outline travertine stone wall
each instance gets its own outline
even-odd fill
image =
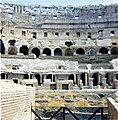
[[[112,98],[108,98],[108,110],[109,116],[109,120],[117,120],[118,118],[118,102],[117,102],[113,99]]]
[[[15,83],[9,84],[11,83],[3,82],[1,80],[1,89],[2,87],[1,92],[1,120],[34,120],[34,116],[31,112],[31,106],[33,106],[35,101],[35,89],[32,87],[28,87],[20,85],[14,84]]]

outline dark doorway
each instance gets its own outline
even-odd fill
[[[85,86],[85,73],[82,73],[80,76],[81,81],[82,79],[83,86]]]
[[[73,51],[69,48],[65,50],[65,56],[73,56]]]
[[[60,48],[56,48],[54,51],[54,56],[62,56],[62,50]]]
[[[1,54],[5,54],[5,47],[3,42],[0,38],[0,52]]]
[[[28,55],[29,50],[27,46],[23,45],[24,46],[20,47],[20,53],[23,53],[24,55]]]
[[[111,50],[111,54],[113,55],[117,55],[118,53],[118,47],[113,47]]]
[[[5,79],[5,73],[2,73],[1,75],[1,79]]]
[[[76,54],[83,55],[85,54],[85,50],[83,48],[79,48],[76,50]]]
[[[105,78],[106,78],[106,82],[109,86],[110,84],[110,80],[111,78],[110,73],[106,73]]]
[[[98,73],[94,73],[92,77],[93,79],[93,86],[97,86],[98,84]]]
[[[56,90],[57,89],[57,85],[55,84],[50,84],[50,90]]]
[[[41,75],[37,74],[35,76],[38,82],[39,87],[41,85],[41,81],[40,76]]]
[[[29,79],[29,75],[28,74],[24,74],[24,79]]]
[[[68,77],[69,80],[73,80],[73,84],[74,82],[74,75],[73,74],[69,75],[69,79]]]
[[[62,90],[68,90],[69,88],[68,89],[68,84],[62,84]]]
[[[46,56],[51,56],[51,50],[48,48],[44,48],[43,53],[44,54],[48,55]]]
[[[99,53],[104,54],[108,54],[108,49],[104,47],[102,47],[101,49],[100,47]]]
[[[36,57],[39,57],[40,53],[40,50],[37,48],[33,48],[32,51],[32,53],[36,55]]]
[[[116,74],[116,78],[118,81],[118,74]]]
[[[13,79],[13,82],[17,84],[18,84],[18,79]]]
[[[52,74],[48,74],[46,77],[46,79],[50,79],[52,82]]]

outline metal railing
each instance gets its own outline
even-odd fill
[[[57,111],[52,114],[49,118],[46,118],[46,120],[53,120],[53,118],[55,118],[57,114],[61,111],[62,111],[62,120],[66,120],[66,113],[68,112],[73,116],[74,120],[82,120],[74,114],[69,108],[65,107],[60,107]],[[104,110],[103,109],[108,107],[99,107],[93,112],[94,113],[90,115],[88,119],[88,120],[92,120],[93,118],[94,117],[95,117],[97,113],[100,113],[101,119],[101,120],[105,120],[109,118],[105,117],[104,112]],[[39,120],[45,120],[45,118],[41,118],[32,107],[31,110],[35,115],[38,119]]]

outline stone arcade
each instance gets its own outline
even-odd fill
[[[65,90],[74,89],[89,89],[98,88],[102,89],[109,88],[107,89],[117,88],[118,71],[118,67],[113,67],[118,64],[113,65],[112,61],[118,57],[118,23],[117,25],[118,5],[101,6],[103,5],[96,6],[92,6],[72,7],[69,6],[65,7],[58,7],[54,6],[50,7],[39,6],[21,5],[14,4],[0,3],[1,7],[1,24],[1,59],[2,65],[0,73],[1,75],[1,79],[6,81],[18,83],[19,84],[35,86],[39,89],[67,89]],[[65,85],[64,80],[66,83]]]

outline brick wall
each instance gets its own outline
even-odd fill
[[[28,87],[20,85],[19,85],[12,83],[12,84],[5,82],[1,82],[1,120],[34,120],[33,114],[31,114],[31,105],[34,105],[35,99],[35,89],[32,87]]]

